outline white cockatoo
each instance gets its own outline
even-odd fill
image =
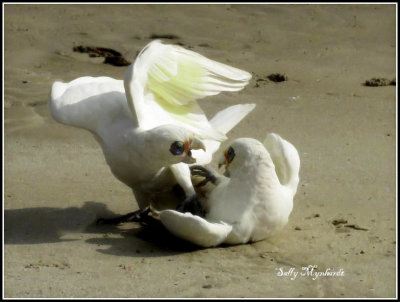
[[[223,244],[241,244],[265,239],[284,227],[287,223],[293,206],[293,199],[298,187],[300,163],[298,152],[294,146],[276,134],[270,133],[263,144],[257,140],[250,138],[237,138],[225,152],[220,163],[226,165],[226,173],[229,177],[215,174],[211,169],[200,166],[191,166],[194,175],[201,175],[215,184],[214,188],[207,193],[203,204],[206,213],[204,218],[200,217],[189,212],[183,213],[170,209],[155,212],[165,227],[176,236],[206,248]]]
[[[54,82],[51,92],[50,108],[53,118],[61,123],[89,130],[96,137],[102,148],[106,160],[114,176],[132,189],[140,210],[117,218],[106,220],[110,222],[121,222],[137,217],[152,202],[160,208],[171,207],[163,204],[162,192],[170,192],[174,184],[179,184],[188,198],[195,193],[191,183],[189,166],[184,163],[196,163],[205,164],[212,160],[212,155],[226,138],[226,133],[238,123],[254,108],[255,104],[240,104],[229,107],[218,113],[209,121],[195,100],[227,91],[239,91],[247,85],[251,77],[248,72],[211,60],[199,54],[176,45],[167,45],[156,39],[146,45],[138,55],[134,63],[128,67],[123,80],[119,80],[108,77],[80,77],[68,83]],[[154,200],[156,193],[160,193],[160,201]]]

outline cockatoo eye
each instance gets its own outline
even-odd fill
[[[180,141],[176,141],[172,143],[170,148],[169,151],[174,155],[181,155],[185,150],[185,146],[184,142]]]
[[[231,163],[233,160],[235,156],[235,152],[233,148],[231,147],[229,147],[227,153],[227,157],[228,163]]]

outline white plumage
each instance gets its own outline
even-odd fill
[[[299,180],[300,159],[297,151],[294,146],[276,134],[270,133],[263,144],[255,139],[247,138],[236,139],[231,145],[230,151],[225,151],[222,163],[226,163],[229,177],[218,176],[216,187],[209,192],[205,202],[206,214],[205,219],[188,213],[182,213],[172,210],[165,210],[159,212],[161,222],[175,235],[198,245],[206,247],[215,246],[223,243],[228,244],[240,244],[265,239],[284,227],[287,223],[293,206],[293,198],[296,193]]]
[[[178,181],[187,195],[195,193],[190,181],[189,167],[180,162],[190,162],[194,157],[203,164],[210,160],[222,141],[226,139],[226,133],[251,111],[255,105],[251,104],[233,106],[225,109],[223,119],[217,115],[209,121],[195,100],[224,91],[237,91],[244,88],[251,77],[249,73],[208,59],[196,53],[175,45],[166,45],[157,40],[145,46],[134,63],[127,70],[123,81],[107,77],[81,77],[68,83],[56,82],[52,85],[50,107],[53,117],[59,122],[91,131],[101,145],[106,160],[113,174],[121,181],[132,188],[140,208],[146,207],[153,198],[154,193],[168,190],[178,176]],[[174,142],[179,142],[178,146],[185,146],[185,152],[173,155],[170,150]]]

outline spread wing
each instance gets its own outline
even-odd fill
[[[216,246],[222,243],[227,237],[232,230],[232,226],[224,223],[211,223],[201,217],[193,215],[190,213],[181,213],[174,210],[165,210],[160,212],[160,219],[164,226],[173,234],[178,237],[186,240],[200,246],[207,247]]]
[[[139,54],[134,64],[129,67],[125,75],[124,82],[130,108],[137,117],[140,127],[146,130],[166,124],[173,124],[185,127],[204,138],[215,139],[220,141],[226,139],[225,134],[211,125],[196,101],[205,97],[218,94],[223,91],[239,91],[247,85],[251,75],[247,72],[209,59],[199,54],[176,45],[164,45],[158,39],[148,44]]]
[[[81,77],[67,83],[57,81],[53,83],[51,91],[50,104],[50,109],[53,117],[58,121],[65,124],[89,130],[98,134],[109,125],[116,121],[125,121],[133,123],[137,123],[128,107],[123,81],[107,77]]]

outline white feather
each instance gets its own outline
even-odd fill
[[[220,111],[210,120],[212,126],[220,131],[225,134],[227,133],[255,108],[256,104],[237,104]]]
[[[264,141],[264,145],[270,154],[272,160],[275,166],[276,172],[281,184],[288,186],[292,190],[294,195],[296,193],[299,180],[298,172],[300,168],[300,161],[298,153],[296,149],[293,145],[276,134],[270,132]]]
[[[192,215],[191,213],[182,213],[172,210],[164,210],[160,212],[160,219],[165,227],[174,235],[200,246],[208,247],[220,245],[226,238],[232,230],[232,226],[224,223],[211,223],[201,217]]]
[[[128,108],[123,83],[123,81],[107,77],[82,77],[67,83],[63,83],[58,81],[53,83],[51,94],[50,109],[53,116],[59,122],[69,125],[86,129],[96,133],[101,131],[116,120],[121,120],[128,119],[137,124]]]

